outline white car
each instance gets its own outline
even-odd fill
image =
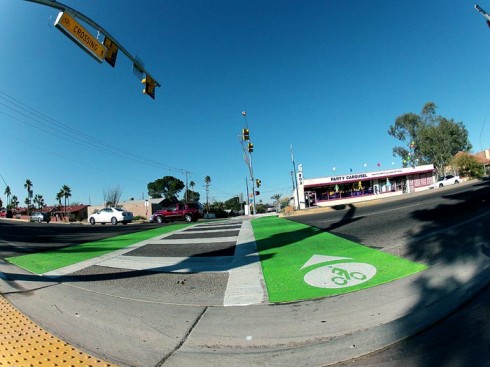
[[[429,186],[430,189],[439,188],[441,188],[445,186],[456,184],[460,182],[460,176],[448,175],[442,177],[437,181]]]
[[[133,213],[127,211],[122,208],[106,207],[108,208],[104,208],[89,216],[88,221],[91,225],[95,225],[97,223],[105,224],[108,223],[115,225],[120,222],[124,224],[129,223],[133,221]]]

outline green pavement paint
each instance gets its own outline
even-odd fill
[[[323,231],[319,229],[277,217],[267,217],[251,220],[270,302],[287,302],[317,298],[336,295],[364,289],[388,282],[425,270],[427,266],[420,264],[379,251],[367,247]]]
[[[184,228],[193,224],[181,223],[157,228],[145,231],[137,232],[86,243],[44,252],[30,254],[6,258],[7,261],[33,273],[41,274],[80,262],[104,255],[142,241]]]

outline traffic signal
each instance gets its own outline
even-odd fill
[[[251,153],[253,152],[253,143],[249,142],[248,145],[248,152]]]
[[[260,194],[260,192],[259,191],[255,191],[255,196],[259,196]]]
[[[256,186],[258,189],[261,185],[261,180],[257,179],[256,180]]]
[[[106,35],[103,42],[107,49],[107,52],[105,56],[105,60],[110,66],[115,67],[118,52],[118,48],[114,41],[109,38]]]
[[[155,99],[155,92],[156,84],[154,80],[151,77],[147,76],[145,77],[147,78],[142,79],[141,83],[145,85],[145,88],[143,89],[143,93],[148,95],[153,99]]]
[[[243,136],[243,140],[246,141],[250,140],[249,134],[249,130],[248,128],[244,128],[242,131]]]

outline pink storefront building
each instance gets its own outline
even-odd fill
[[[361,173],[352,173],[327,177],[307,179],[303,176],[302,166],[300,164],[297,176],[297,192],[294,193],[295,199],[299,196],[299,203],[301,209],[312,206],[329,206],[347,203],[363,201],[404,194],[428,189],[431,184],[435,181],[435,173],[434,166],[432,164],[420,166],[385,170]]]

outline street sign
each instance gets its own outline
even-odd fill
[[[134,55],[134,60],[132,70],[133,74],[140,80],[143,79],[145,74],[144,69],[144,65],[141,59],[136,55]]]
[[[107,48],[94,37],[82,26],[76,21],[72,15],[65,11],[59,13],[54,25],[56,27],[76,43],[80,47],[101,64],[104,60],[107,52]]]

